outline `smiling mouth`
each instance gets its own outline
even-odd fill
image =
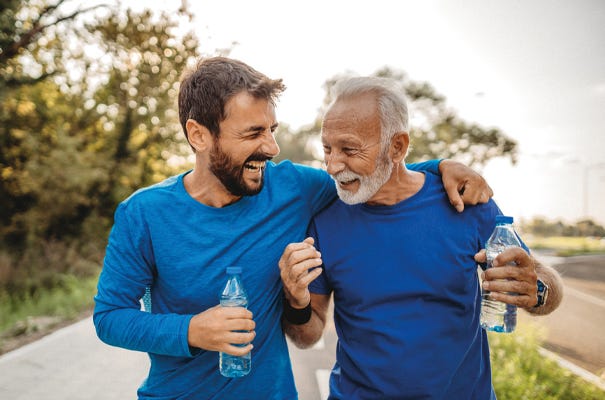
[[[342,186],[347,186],[351,185],[357,181],[359,180],[357,179],[351,179],[353,180],[345,181],[338,181],[339,185]]]
[[[246,163],[245,162],[244,167],[246,169],[255,172],[264,170],[266,166],[266,161],[250,161]]]

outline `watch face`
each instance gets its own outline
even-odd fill
[[[544,284],[541,280],[537,279],[537,294],[538,302],[536,306],[537,307],[544,305],[546,301],[548,293],[548,286]]]

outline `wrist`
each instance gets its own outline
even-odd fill
[[[311,305],[310,301],[305,307],[301,308],[294,308],[290,303],[287,298],[284,297],[283,302],[283,317],[288,323],[295,325],[302,325],[307,323],[311,319],[312,311]]]

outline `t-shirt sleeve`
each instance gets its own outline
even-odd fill
[[[426,161],[423,162],[406,164],[407,168],[414,171],[424,171],[429,172],[435,175],[440,175],[439,170],[439,163],[442,161],[439,159],[435,159]]]
[[[191,356],[187,338],[189,323],[193,315],[155,314],[141,310],[140,301],[147,287],[151,286],[153,279],[153,257],[150,238],[143,220],[123,203],[116,210],[114,224],[110,233],[103,269],[98,282],[93,319],[99,338],[107,344],[134,350],[176,356]]]
[[[299,177],[298,181],[301,192],[309,204],[311,215],[316,214],[336,199],[337,196],[334,182],[327,172],[324,170],[298,164],[293,164]]]
[[[325,266],[323,263],[320,267],[324,269],[321,274],[314,280],[309,284],[309,291],[312,293],[329,295],[332,291],[332,290],[327,279]],[[312,220],[307,231],[307,236],[313,237],[315,241],[315,246],[317,250],[321,252],[321,245],[318,237],[314,220]]]

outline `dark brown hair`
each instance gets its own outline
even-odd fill
[[[245,91],[256,98],[269,100],[274,106],[279,96],[286,88],[281,79],[271,79],[241,61],[224,57],[214,57],[200,60],[194,69],[185,71],[181,79],[178,99],[179,119],[186,137],[187,137],[186,125],[187,119],[192,119],[205,126],[215,137],[219,137],[219,123],[225,119],[225,104],[234,96]]]

